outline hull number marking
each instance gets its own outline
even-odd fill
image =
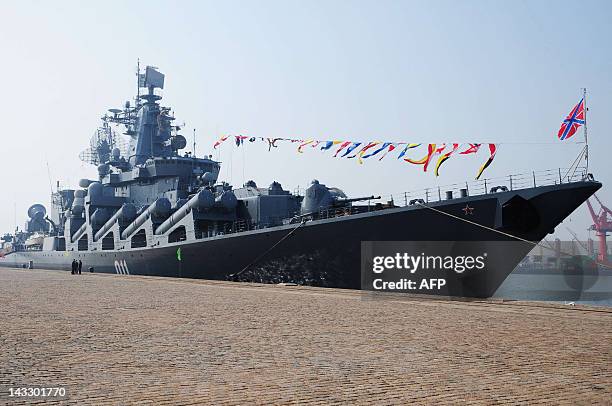
[[[117,274],[126,275],[130,275],[129,270],[127,264],[125,260],[115,260],[114,263],[115,269]]]

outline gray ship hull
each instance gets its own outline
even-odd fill
[[[428,204],[427,207],[416,205],[280,226],[158,246],[123,250],[95,251],[27,251],[11,253],[0,259],[0,266],[27,267],[70,270],[71,261],[76,258],[83,262],[85,272],[91,267],[97,272],[122,274],[264,282],[292,282],[303,284],[354,289],[362,289],[361,254],[361,242],[366,241],[451,241],[473,251],[493,251],[485,274],[451,273],[445,275],[450,278],[447,289],[438,293],[451,296],[490,297],[534,245],[519,241],[507,234],[538,243],[601,186],[599,182],[587,181],[456,199]],[[511,230],[503,222],[501,204],[517,195],[528,201],[537,211],[540,217],[538,225],[528,230]],[[466,205],[474,209],[469,216],[463,211]],[[430,290],[419,293],[437,294]]]

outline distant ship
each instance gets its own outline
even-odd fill
[[[510,177],[510,187],[479,182],[480,194],[470,187],[407,198],[381,203],[373,196],[349,198],[339,189],[314,180],[302,195],[288,191],[276,182],[261,188],[252,180],[237,188],[218,180],[220,163],[207,156],[196,157],[193,153],[179,154],[187,143],[169,108],[160,105],[159,89],[164,87],[164,75],[149,65],[139,76],[138,93],[135,103],[108,111],[81,159],[97,166],[98,180],[80,179],[78,189],[59,189],[52,194],[50,216],[40,203],[29,208],[25,231],[4,238],[11,251],[0,257],[0,266],[69,270],[72,259],[82,260],[86,270],[108,273],[277,283],[281,282],[355,289],[361,289],[361,241],[451,241],[474,249],[485,248],[486,242],[540,241],[602,185],[587,173],[555,174],[552,179],[534,174],[527,186]],[[450,288],[436,293],[455,296],[490,297],[533,246],[525,243],[523,247],[491,261],[485,274],[450,273]],[[124,137],[114,132],[117,125],[125,129]]]

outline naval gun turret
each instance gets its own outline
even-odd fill
[[[337,188],[330,188],[316,180],[312,181],[310,186],[305,190],[305,194],[301,206],[301,214],[302,216],[316,213],[322,210],[349,206],[351,203],[355,202],[380,199],[380,197],[370,196],[354,198],[347,198],[343,191]]]

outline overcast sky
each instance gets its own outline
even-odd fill
[[[197,129],[197,154],[212,152],[213,140],[226,133],[273,137],[426,142],[503,142],[494,163],[483,176],[493,177],[569,166],[582,147],[582,131],[567,142],[557,141],[556,134],[562,120],[581,96],[581,87],[588,87],[588,120],[592,173],[605,184],[598,196],[612,206],[610,159],[612,146],[612,1],[227,1],[137,1],[105,2],[0,2],[0,113],[2,120],[3,197],[0,202],[0,230],[13,231],[16,220],[22,226],[29,205],[38,201],[49,207],[50,186],[60,179],[65,186],[75,186],[79,178],[95,177],[96,169],[78,160],[105,110],[120,107],[135,94],[135,62],[158,66],[166,75],[163,104],[173,107],[179,123],[186,122],[185,135],[191,145],[193,128]],[[306,186],[311,179],[344,189],[350,196],[398,192],[471,180],[488,154],[450,159],[442,168],[439,179],[389,155],[384,161],[370,160],[363,165],[312,150],[297,155],[294,146],[282,146],[270,153],[264,145],[237,150],[229,144],[213,154],[223,162],[221,177],[237,186],[251,178],[261,186],[277,179],[287,190]],[[567,225],[584,238],[591,218],[582,206],[558,230],[560,238],[568,238]]]

